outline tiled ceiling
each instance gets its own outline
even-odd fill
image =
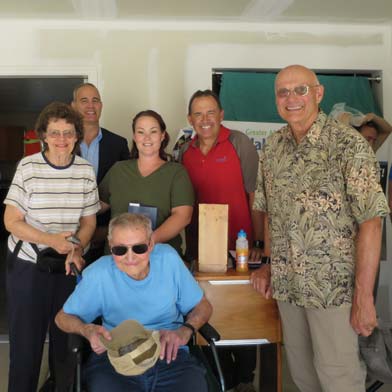
[[[392,0],[229,0],[0,0],[0,18],[25,19],[64,19],[75,20],[79,19],[106,20],[146,20],[211,21],[215,20],[234,21],[292,22],[339,23],[392,23]]]

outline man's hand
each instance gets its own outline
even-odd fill
[[[379,264],[381,246],[382,228],[381,218],[378,216],[360,223],[356,243],[355,281],[350,321],[352,327],[357,334],[364,336],[369,336],[377,324],[374,302],[373,291]]]
[[[110,340],[112,339],[110,333],[103,326],[92,324],[85,324],[83,328],[82,334],[85,338],[89,340],[92,350],[97,354],[101,354],[107,350],[100,339],[100,336],[103,336],[105,339]]]
[[[160,330],[160,339],[161,347],[160,358],[162,361],[165,357],[168,364],[176,359],[178,350],[181,345],[186,345],[192,335],[192,331],[186,327],[181,327],[176,330]]]
[[[263,249],[254,247],[253,246],[250,250],[249,255],[249,261],[255,262],[260,261],[263,255]]]
[[[270,265],[262,265],[260,268],[252,273],[250,280],[254,288],[259,292],[267,299],[272,298],[271,275]]]
[[[365,296],[363,295],[354,294],[350,321],[351,325],[354,330],[358,335],[367,336],[371,335],[374,329],[377,325],[376,312],[374,304],[374,300],[372,295]]]

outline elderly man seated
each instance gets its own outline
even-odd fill
[[[188,352],[186,345],[193,332],[207,322],[212,312],[212,307],[174,249],[165,244],[154,244],[151,237],[152,231],[149,219],[140,215],[126,213],[111,219],[108,237],[111,255],[102,257],[86,269],[83,273],[83,278],[56,317],[56,323],[64,332],[80,334],[88,339],[93,351],[84,368],[85,383],[89,391],[172,391],[206,391],[207,387],[204,377],[204,370]],[[111,330],[126,329],[126,320],[137,320],[148,331],[153,330],[160,348],[156,362],[141,375],[131,371],[126,375],[120,374],[118,367],[113,366],[112,350],[108,350],[112,339]],[[102,316],[103,326],[98,326],[90,322]],[[133,349],[131,341],[130,347],[121,347],[118,355],[122,355],[121,350],[129,351]]]

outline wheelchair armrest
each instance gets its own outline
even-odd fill
[[[77,334],[69,334],[68,339],[68,346],[71,352],[76,354],[82,351],[83,350],[84,342],[85,338]]]
[[[215,342],[220,340],[220,336],[219,334],[213,326],[208,323],[205,323],[198,331],[201,335],[208,343]]]
[[[198,331],[202,337],[206,340],[211,350],[219,381],[220,388],[221,392],[226,390],[225,385],[225,381],[223,373],[215,343],[220,340],[220,335],[213,326],[206,322]]]
[[[76,334],[68,334],[68,347],[69,349],[75,357],[75,370],[74,387],[73,391],[78,392],[82,392],[82,363],[85,352],[84,348],[86,345],[86,339],[80,335]]]

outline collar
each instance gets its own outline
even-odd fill
[[[97,135],[96,139],[98,142],[101,141],[102,137],[103,137],[102,132],[101,126],[100,128],[99,126],[99,131]]]
[[[99,127],[99,131],[96,137],[91,141],[90,146],[93,144],[99,143],[102,139],[103,135],[102,136],[102,131],[101,127]],[[83,139],[82,139],[80,143],[80,145],[82,145],[86,147],[87,149],[87,145]]]
[[[321,131],[325,124],[327,119],[327,116],[320,108],[317,118],[308,131],[305,136],[304,139],[308,140],[310,144],[315,145],[320,137]],[[286,124],[286,126],[283,130],[283,135],[286,139],[294,142],[295,141],[293,133],[290,126]]]
[[[218,136],[213,145],[214,146],[225,141],[229,139],[230,134],[230,130],[221,124],[220,130],[218,134]],[[198,135],[197,134],[192,138],[191,145],[192,147],[197,148],[199,147],[200,143]]]

